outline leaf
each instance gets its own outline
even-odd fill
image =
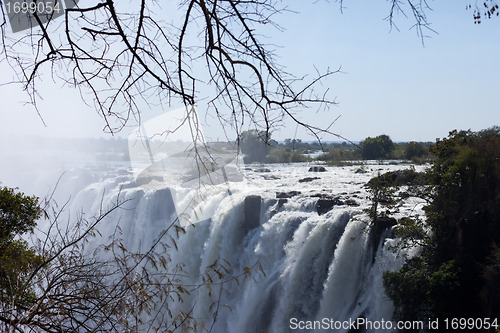
[[[266,277],[266,273],[265,273],[261,264],[259,262],[259,266],[261,273],[262,271],[263,276]]]

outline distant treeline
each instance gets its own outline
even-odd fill
[[[331,164],[351,163],[356,161],[384,159],[399,160],[411,160],[417,163],[423,163],[433,159],[428,149],[434,144],[430,142],[403,142],[395,143],[386,135],[380,135],[374,138],[368,137],[359,143],[337,142],[306,142],[299,139],[287,139],[281,142],[266,137],[263,131],[250,130],[243,132],[240,136],[239,144],[245,163],[288,163],[322,161]],[[39,151],[54,149],[85,153],[96,154],[105,159],[129,160],[128,143],[126,138],[114,138],[76,138],[70,139],[48,138],[34,138],[21,141],[11,142],[9,148],[18,151],[29,151],[35,149]]]
[[[336,142],[332,143],[306,142],[299,139],[287,139],[283,142],[279,142],[265,137],[265,133],[254,130],[243,132],[240,138],[240,146],[244,157],[245,163],[259,162],[264,163],[284,163],[318,161],[322,161],[332,164],[352,163],[353,161],[385,159],[400,160],[410,160],[417,163],[422,163],[427,162],[433,158],[428,149],[434,144],[431,142],[406,142],[396,143],[392,141],[388,135],[380,135],[376,137],[368,137],[358,144],[344,142],[340,143]]]

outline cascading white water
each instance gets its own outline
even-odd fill
[[[226,184],[200,189],[205,192],[195,208],[210,218],[194,225],[185,227],[186,233],[177,240],[178,250],[171,249],[171,265],[182,264],[185,273],[192,277],[190,282],[197,283],[205,269],[216,261],[227,261],[230,265],[229,276],[241,274],[250,266],[252,275],[223,283],[217,320],[212,331],[217,333],[234,332],[248,333],[265,332],[348,332],[350,328],[332,329],[324,327],[313,330],[295,323],[321,322],[325,319],[339,321],[355,320],[361,317],[372,321],[392,319],[392,305],[383,292],[382,271],[396,268],[402,263],[388,247],[394,240],[381,238],[381,246],[370,243],[368,219],[363,209],[369,206],[368,194],[362,186],[382,168],[388,171],[396,166],[377,166],[367,173],[354,173],[358,167],[330,167],[326,173],[316,174],[320,179],[304,182],[298,182],[309,174],[306,166],[271,166],[271,172],[264,175],[250,171],[245,182],[231,183],[229,192]],[[117,197],[129,199],[124,208],[115,212],[98,226],[104,238],[113,233],[117,224],[121,227],[125,244],[132,249],[144,251],[157,238],[160,231],[175,221],[176,214],[170,190],[165,189],[145,189],[135,185],[132,174],[122,170],[114,170],[106,176],[97,176],[81,168],[90,183],[72,197],[70,212],[83,211],[87,214],[95,213],[105,204],[116,201]],[[204,288],[173,305],[187,311],[193,308],[192,317],[209,322],[213,315],[212,303],[220,296],[217,288],[210,297]],[[257,226],[249,226],[246,220],[245,199],[251,195],[260,196],[262,203],[260,207],[260,220]],[[319,197],[354,201],[356,205],[335,206],[325,214],[319,215],[315,207]],[[276,192],[290,193],[297,190],[285,200],[276,200]],[[172,193],[182,199],[192,195],[185,191]],[[71,178],[76,170],[63,176]],[[65,186],[70,182],[63,179]]]

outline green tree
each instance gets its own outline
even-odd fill
[[[28,196],[11,188],[5,187],[1,187],[0,191],[0,302],[6,304],[12,304],[14,307],[19,306],[29,306],[33,300],[33,290],[32,286],[26,288],[25,283],[32,269],[41,262],[42,258],[36,254],[34,250],[29,247],[26,241],[21,238],[26,233],[32,232],[36,224],[36,220],[42,216],[42,210],[39,205],[38,197]]]
[[[10,241],[16,237],[25,233],[33,231],[33,229],[36,225],[36,220],[41,217],[42,211],[39,205],[39,199],[34,196],[27,196],[20,192],[18,192],[14,189],[6,187],[2,187],[0,190],[0,242],[2,243]]]
[[[405,146],[405,158],[409,160],[411,160],[416,158],[420,158],[425,156],[428,155],[428,151],[427,147],[423,144],[418,142],[410,141],[412,142],[408,142]]]
[[[365,159],[378,159],[389,158],[394,147],[394,144],[388,135],[380,135],[374,138],[368,137],[361,143],[362,153],[362,157]]]
[[[500,264],[499,250],[497,246],[500,242],[500,167],[500,128],[495,127],[478,133],[467,131],[452,131],[447,139],[438,140],[431,150],[436,159],[434,164],[427,174],[432,186],[429,203],[425,208],[426,222],[418,224],[421,232],[407,232],[408,235],[421,234],[422,256],[407,261],[401,270],[384,273],[384,283],[388,295],[395,301],[397,318],[424,318],[429,315],[435,318],[496,318],[500,312],[500,272],[498,268]],[[406,294],[412,291],[404,286],[421,284],[420,290],[414,298]],[[399,225],[402,229],[401,234],[405,234],[405,226]],[[411,227],[415,228],[416,224],[412,222]]]

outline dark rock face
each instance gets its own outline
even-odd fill
[[[373,250],[373,255],[372,260],[375,261],[375,257],[378,250],[379,245],[382,235],[385,231],[390,229],[397,224],[397,219],[390,217],[377,217],[374,222],[370,230],[370,234],[369,236]]]
[[[257,168],[259,169],[255,169],[254,171],[260,173],[267,173],[271,172],[271,170],[267,168]]]
[[[154,205],[151,212],[151,221],[155,221],[158,225],[159,229],[165,223],[160,221],[175,219],[177,216],[175,206],[170,189],[169,188],[165,188],[155,191],[152,195],[152,201]]]
[[[248,231],[257,227],[260,225],[260,217],[262,200],[260,196],[256,195],[251,195],[246,197],[244,202],[245,216],[244,224],[247,231]]]
[[[345,199],[345,204],[347,204],[349,206],[359,206],[359,203],[353,199],[347,199],[346,201]]]
[[[286,199],[291,198],[295,196],[299,195],[302,193],[299,191],[291,191],[287,192],[276,192],[276,198],[279,199]]]
[[[284,204],[288,202],[288,199],[286,198],[281,198],[283,199],[279,199],[278,202],[278,209],[282,207]]]
[[[311,167],[310,167],[308,171],[311,172],[326,172],[326,169],[322,166],[313,166]]]
[[[388,229],[397,224],[397,220],[395,218],[389,217],[377,217],[377,218],[375,221],[375,226],[379,229]]]
[[[262,177],[266,180],[277,180],[281,179],[280,177],[273,175],[269,175],[265,174],[260,176]]]
[[[307,177],[302,179],[301,179],[298,181],[299,183],[310,182],[314,180],[322,179],[319,177]]]
[[[338,198],[334,198],[332,199],[319,199],[316,204],[316,208],[318,215],[322,215],[326,213],[331,210],[334,206],[338,206],[346,204]]]

